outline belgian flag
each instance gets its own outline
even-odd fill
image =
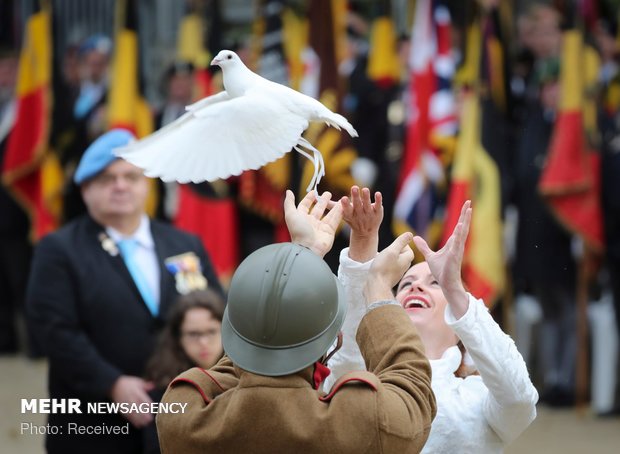
[[[139,138],[143,137],[153,132],[153,118],[149,107],[141,93],[140,86],[137,8],[137,3],[133,0],[117,0],[115,15],[115,47],[112,65],[108,110],[108,120],[109,128],[123,128],[129,130]]]
[[[602,212],[600,204],[600,155],[589,148],[585,132],[588,122],[587,103],[584,97],[586,81],[586,76],[590,73],[595,74],[597,63],[596,59],[589,49],[584,48],[582,34],[576,28],[564,31],[560,71],[560,102],[546,163],[539,181],[538,188],[540,192],[546,199],[552,211],[561,224],[571,231],[582,237],[587,246],[596,252],[601,252],[604,247]]]
[[[115,27],[114,52],[107,109],[108,129],[120,128],[129,130],[140,139],[153,132],[154,128],[152,114],[148,104],[142,95],[140,85],[137,4],[134,0],[117,0],[115,14]],[[157,190],[155,181],[151,181],[150,195],[147,201],[146,211],[150,216],[155,214],[158,202]]]
[[[463,279],[470,292],[475,296],[484,300],[486,306],[492,306],[503,292],[505,284],[501,211],[500,175],[497,164],[484,147],[481,138],[483,129],[480,96],[482,82],[483,56],[489,45],[489,40],[484,38],[479,21],[469,28],[467,39],[466,58],[460,73],[461,81],[475,88],[465,92],[460,117],[460,129],[450,175],[451,179],[442,241],[444,245],[457,223],[463,202],[471,199],[473,210],[469,236],[466,245],[462,268]]]
[[[35,2],[35,8],[26,22],[19,62],[16,92],[17,98],[16,116],[13,128],[8,138],[2,166],[2,181],[13,195],[25,208],[30,215],[34,240],[57,228],[60,212],[60,193],[63,182],[62,170],[57,157],[48,149],[51,120],[51,83],[52,65],[51,20],[48,2]]]

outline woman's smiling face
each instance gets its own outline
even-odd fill
[[[404,307],[413,323],[419,331],[423,338],[430,335],[453,338],[454,334],[450,327],[446,324],[444,316],[447,301],[440,286],[432,274],[426,261],[413,265],[405,274],[397,287],[396,300]]]

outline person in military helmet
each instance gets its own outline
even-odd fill
[[[288,190],[285,202],[285,215],[292,242],[269,245],[254,252],[240,264],[232,279],[222,326],[222,339],[226,356],[210,370],[194,368],[173,379],[162,402],[187,404],[184,414],[159,413],[157,422],[162,453],[230,452],[235,453],[410,453],[419,452],[427,439],[436,408],[431,386],[430,367],[417,332],[403,308],[395,302],[391,289],[403,275],[414,255],[408,244],[413,238],[411,233],[403,234],[374,258],[363,292],[367,312],[360,325],[356,338],[369,370],[345,374],[327,395],[320,390],[321,382],[329,372],[326,364],[334,345],[336,349],[347,306],[342,286],[322,258],[332,247],[335,232],[342,218],[342,207],[332,201],[328,191],[316,200],[311,192],[295,208],[294,195]]]

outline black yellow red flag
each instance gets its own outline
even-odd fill
[[[57,158],[48,148],[51,118],[51,68],[52,62],[51,23],[49,5],[45,2],[36,4],[35,10],[28,18],[26,22],[19,62],[16,92],[17,100],[15,123],[8,138],[2,168],[2,181],[21,204],[25,207],[31,218],[33,239],[38,239],[57,227],[60,211],[60,192],[63,180],[61,168]]]

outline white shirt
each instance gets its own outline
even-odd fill
[[[135,232],[130,236],[124,235],[112,227],[106,227],[106,232],[113,241],[118,244],[121,240],[130,238],[135,239],[137,243],[137,247],[135,251],[135,259],[147,282],[157,304],[159,305],[160,299],[160,268],[150,227],[150,221],[147,215],[143,215],[139,225]]]
[[[538,393],[532,384],[525,364],[512,339],[502,331],[492,318],[483,302],[469,295],[469,306],[465,315],[457,321],[448,306],[445,313],[446,323],[452,328],[463,343],[475,364],[480,376],[470,376],[464,379],[453,376],[461,362],[461,353],[457,346],[449,348],[439,360],[430,360],[432,371],[432,389],[436,396],[437,412],[423,453],[501,453],[506,445],[520,435],[535,418]],[[342,375],[353,370],[365,370],[365,364],[355,340],[357,328],[366,311],[362,290],[371,261],[362,264],[349,259],[348,248],[341,252],[338,276],[344,285],[348,304],[348,311],[343,327],[343,346],[330,361],[329,366],[332,371],[325,384],[327,390]]]

